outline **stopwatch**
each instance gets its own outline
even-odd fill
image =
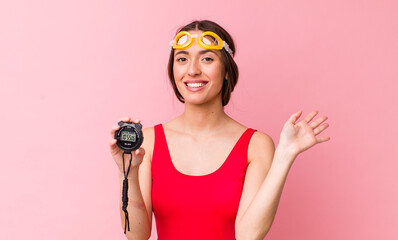
[[[117,141],[116,143],[118,147],[124,151],[126,153],[130,153],[140,147],[143,141],[142,126],[140,123],[126,122],[121,121],[117,124],[120,126],[120,129],[115,132],[114,137]]]
[[[126,230],[130,231],[129,217],[127,209],[128,203],[128,181],[127,177],[130,170],[132,160],[132,156],[131,152],[139,148],[143,142],[142,125],[139,123],[127,122],[119,121],[118,124],[121,128],[115,132],[114,137],[117,140],[116,145],[125,152],[122,154],[123,162],[123,170],[124,176],[122,192],[122,209],[125,214],[125,227],[124,232],[126,235]],[[125,154],[130,155],[129,165],[126,173],[125,166],[125,161],[124,156]]]

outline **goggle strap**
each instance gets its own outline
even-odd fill
[[[223,42],[223,46],[226,51],[232,56],[230,57],[233,57],[233,53],[231,49],[230,49],[228,44],[224,41]]]

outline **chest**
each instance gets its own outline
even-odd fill
[[[170,157],[175,168],[180,172],[187,175],[193,175],[197,176],[202,175],[206,175],[214,172],[222,166],[229,156],[236,145],[239,138],[239,136],[230,136],[206,138],[195,138],[170,134],[166,136],[166,139]]]

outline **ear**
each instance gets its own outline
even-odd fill
[[[225,76],[225,79],[229,80],[228,79],[228,71]]]

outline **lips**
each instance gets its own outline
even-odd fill
[[[204,83],[204,84],[208,83],[208,81],[202,80],[188,80],[183,82],[185,83],[183,84],[192,83]]]
[[[202,90],[207,85],[208,81],[202,80],[187,80],[189,81],[185,81],[184,83],[187,89],[192,92],[196,92]]]

